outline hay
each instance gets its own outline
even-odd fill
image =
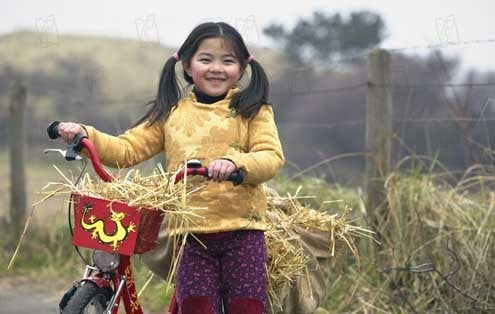
[[[299,188],[294,196],[280,197],[276,191],[267,189],[267,203],[268,207],[267,220],[269,227],[265,234],[268,255],[267,266],[269,298],[271,303],[281,307],[282,301],[278,297],[278,290],[288,283],[292,283],[298,276],[306,276],[311,291],[311,285],[309,281],[308,257],[299,243],[300,239],[292,230],[295,225],[307,231],[316,230],[329,233],[328,249],[333,257],[340,248],[348,247],[359,262],[359,254],[354,242],[355,237],[371,237],[371,232],[363,228],[351,225],[347,219],[347,214],[350,209],[346,207],[344,214],[340,216],[302,206],[299,200],[307,197],[298,196]],[[104,182],[99,179],[92,179],[88,173],[83,176],[77,187],[57,169],[63,178],[62,182],[51,183],[46,186],[43,193],[52,195],[77,193],[111,201],[125,202],[130,206],[140,208],[152,208],[160,210],[169,215],[175,215],[174,225],[168,227],[172,230],[187,228],[192,216],[198,217],[194,212],[196,208],[189,208],[186,203],[186,196],[196,192],[206,186],[194,184],[194,189],[188,190],[187,177],[181,182],[174,184],[176,173],[166,173],[160,166],[149,176],[142,176],[138,170],[131,170],[126,173],[120,170],[113,182]],[[168,280],[169,287],[174,280],[175,270],[186,240],[187,233],[178,244],[174,236],[174,253],[178,252],[179,256],[174,256],[174,263],[170,269]]]
[[[193,212],[194,208],[188,208],[185,203],[185,197],[190,194],[204,187],[204,184],[190,191],[186,190],[186,181],[173,184],[175,180],[175,173],[165,173],[160,167],[149,176],[142,176],[138,170],[131,170],[126,173],[120,170],[113,182],[104,182],[99,179],[93,180],[90,175],[86,173],[82,178],[77,187],[68,179],[64,177],[65,182],[50,183],[48,187],[60,187],[64,189],[59,193],[64,194],[76,193],[106,200],[126,203],[130,206],[138,208],[147,208],[160,210],[165,213],[177,215],[191,216],[196,216]]]
[[[274,189],[266,188],[268,210],[267,214],[269,229],[265,234],[268,254],[267,266],[268,274],[268,291],[271,304],[281,309],[283,300],[279,298],[279,290],[287,283],[291,284],[298,276],[306,276],[307,286],[311,289],[311,285],[308,267],[309,260],[300,244],[298,235],[293,232],[296,226],[308,231],[319,231],[329,233],[328,249],[332,257],[336,256],[338,247],[341,251],[346,247],[350,249],[359,264],[360,259],[357,248],[354,242],[357,237],[367,237],[372,238],[372,231],[350,224],[347,218],[351,209],[347,205],[342,216],[336,214],[331,215],[324,211],[311,209],[300,204],[300,199],[314,198],[314,196],[297,196],[302,187],[298,187],[294,196],[289,194],[285,197],[281,197]],[[308,295],[312,298],[312,290]]]
[[[155,171],[149,176],[142,176],[138,170],[131,170],[126,172],[119,170],[112,182],[105,182],[98,178],[94,179],[87,173],[81,178],[77,185],[62,172],[55,165],[54,167],[63,180],[59,182],[50,182],[41,190],[42,199],[31,206],[34,213],[35,207],[55,196],[68,196],[73,193],[104,199],[113,202],[122,202],[138,209],[147,208],[159,210],[170,216],[174,215],[174,225],[169,227],[176,230],[187,229],[191,222],[193,217],[200,218],[194,211],[199,208],[187,206],[186,201],[187,196],[205,187],[206,185],[195,185],[194,189],[187,190],[187,177],[182,181],[174,184],[177,173],[184,168],[180,168],[174,173],[166,173],[159,164]],[[13,267],[17,255],[25,234],[29,226],[30,218],[25,225],[24,231],[20,238],[16,249],[9,263],[9,270]],[[173,282],[172,273],[168,282]]]

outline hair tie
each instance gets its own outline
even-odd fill
[[[254,61],[254,56],[250,54],[248,58],[247,57],[247,62],[249,65],[252,61],[253,59]]]
[[[173,55],[173,57],[177,62],[181,60],[180,56],[179,56],[178,52],[175,52]]]

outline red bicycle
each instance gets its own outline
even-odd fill
[[[68,212],[72,241],[79,255],[86,264],[82,279],[75,281],[73,285],[64,295],[59,304],[61,314],[69,314],[92,313],[117,314],[121,301],[124,305],[126,313],[143,313],[138,299],[132,270],[130,257],[135,254],[141,254],[152,250],[155,246],[162,221],[163,215],[161,211],[152,209],[138,209],[125,204],[73,193],[70,200]],[[45,153],[56,152],[61,154],[67,161],[82,160],[84,164],[81,175],[85,168],[86,160],[80,153],[83,148],[87,149],[93,168],[102,180],[109,182],[114,179],[102,166],[95,148],[91,141],[82,134],[77,134],[66,150],[56,149],[46,149]],[[208,167],[202,167],[200,161],[192,160],[187,163],[187,167],[176,175],[175,184],[187,175],[193,175],[208,176]],[[60,136],[58,132],[58,121],[51,123],[47,130],[50,139],[56,139]],[[228,179],[237,185],[243,182],[244,174],[240,169],[230,175]],[[79,252],[78,247],[88,248],[93,250],[91,266]],[[174,292],[168,313],[177,313],[178,309]],[[74,184],[79,184],[80,175]],[[73,224],[71,217],[73,211],[74,219]]]

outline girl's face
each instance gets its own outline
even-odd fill
[[[187,74],[191,76],[196,88],[210,96],[219,96],[224,94],[238,82],[243,72],[241,69],[239,61],[232,48],[230,43],[220,38],[208,38],[201,42],[197,50],[191,59],[190,64],[184,63],[183,66]]]

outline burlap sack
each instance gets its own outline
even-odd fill
[[[158,242],[154,250],[141,255],[141,258],[145,265],[157,276],[158,276],[164,280],[167,280],[168,273],[173,264],[173,239],[169,237],[168,228],[168,218],[166,215],[161,226],[158,238]]]
[[[330,236],[329,232],[314,230],[308,231],[293,224],[288,231],[291,238],[295,237],[299,239],[293,245],[300,245],[308,257],[308,276],[304,273],[297,277],[292,283],[286,282],[286,284],[278,290],[277,297],[282,305],[282,309],[273,305],[270,310],[273,314],[285,313],[298,314],[309,314],[314,313],[321,303],[326,298],[329,285],[329,277],[334,264],[334,259],[331,255],[329,247],[330,240]],[[267,211],[267,217],[273,224],[279,224],[278,218],[269,211]]]

